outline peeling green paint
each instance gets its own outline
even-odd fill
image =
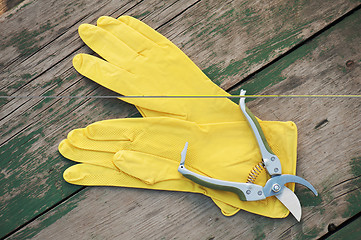
[[[38,30],[30,31],[26,29],[25,29],[11,37],[3,47],[9,46],[13,46],[18,49],[20,53],[24,56],[28,56],[34,53],[39,50],[39,47],[37,43],[43,38],[38,36],[52,28],[52,26],[49,21],[44,25],[40,26]]]
[[[45,155],[48,147],[52,145],[56,139],[47,139],[46,142],[50,145],[45,145],[37,148],[35,153],[33,149],[38,143],[48,137],[44,135],[46,125],[31,132],[22,134],[10,140],[0,147],[0,154],[2,158],[0,162],[0,184],[3,188],[0,188],[0,196],[2,196],[0,206],[0,238],[19,225],[19,221],[21,222],[29,220],[39,213],[43,212],[50,205],[54,204],[67,195],[75,191],[80,187],[67,184],[58,177],[66,168],[73,164],[68,162],[62,163],[63,166],[51,171],[49,169],[53,167],[49,162],[55,163],[62,162],[58,153],[53,153],[49,156]],[[8,201],[16,198],[22,201],[11,201],[10,205]],[[45,197],[47,204],[39,200]],[[42,174],[34,175],[34,171]],[[45,158],[48,163],[43,165]],[[35,180],[39,184],[32,184]],[[21,214],[22,218],[17,217]]]
[[[325,200],[323,196],[323,192],[319,192],[319,194],[320,195],[316,196],[308,189],[304,187],[298,188],[296,187],[295,193],[299,200],[303,208],[309,207],[313,207],[312,208],[313,213],[318,211],[321,215],[325,213],[326,211],[322,204]]]
[[[297,61],[303,59],[312,54],[312,53],[318,46],[318,40],[313,41],[308,43],[299,48],[293,52],[285,58],[280,60],[275,63],[270,67],[262,71],[255,75],[251,78],[246,83],[241,86],[246,89],[248,94],[255,94],[260,91],[269,86],[273,85],[282,81],[286,79],[286,76],[282,74],[282,72]],[[227,68],[233,69],[229,72],[234,75],[239,67],[238,65],[234,70],[231,66]],[[234,90],[231,94],[238,94],[238,90]]]
[[[40,26],[39,31],[39,33],[42,33],[49,30],[53,28],[53,27],[50,22],[49,20],[45,25]]]
[[[222,63],[214,64],[203,70],[207,76],[211,78],[216,84],[220,84],[225,77],[238,75],[240,72],[244,73],[250,71],[250,67],[255,64],[259,64],[268,60],[276,49],[285,49],[292,45],[294,45],[299,41],[299,37],[289,37],[289,35],[285,33],[287,35],[280,35],[277,39],[273,39],[247,52],[249,56],[241,60],[232,62],[223,68]],[[244,86],[248,86],[247,91],[249,94],[253,94],[261,90],[270,85],[283,81],[287,77],[282,75],[282,71],[287,68],[298,60],[304,58],[318,47],[317,41],[314,41],[305,45],[293,52],[286,60],[277,62],[272,69],[267,69],[258,74],[248,81]],[[257,82],[253,80],[257,78]]]
[[[31,109],[35,111],[41,109],[44,105],[44,104],[55,100],[51,98],[44,98],[44,99],[40,101],[35,105]],[[42,95],[44,96],[51,96],[55,95],[55,89],[51,89],[49,90]]]
[[[41,88],[45,88],[52,85],[57,85],[59,87],[61,84],[63,80],[59,77],[57,77],[47,82],[41,86]]]
[[[9,133],[13,132],[19,129],[19,128],[24,126],[25,122],[24,121],[20,121],[18,122],[9,129],[8,130],[9,126],[7,125],[3,125],[0,129],[5,132],[5,131]],[[4,135],[7,133],[3,134]]]
[[[72,74],[65,79],[65,81],[68,81],[73,80],[79,75],[75,73],[74,73]]]
[[[7,103],[9,100],[4,98],[0,98],[0,106],[1,106]],[[7,92],[1,91],[0,92],[0,96],[8,96]]]
[[[28,73],[27,74],[23,74],[22,73],[21,78],[27,80],[31,79],[34,75]]]
[[[351,172],[353,175],[354,176],[358,178],[357,180],[360,184],[361,182],[361,178],[360,180],[361,172],[361,157],[354,157],[356,158],[352,158],[350,164],[351,168]]]
[[[260,224],[258,225],[257,225],[253,228],[252,229],[253,234],[254,234],[253,238],[259,240],[266,239],[266,235],[264,231],[265,227],[266,226]]]
[[[356,214],[361,211],[361,191],[359,190],[354,190],[356,191],[352,193],[348,193],[348,196],[346,200],[348,202],[348,206],[344,213],[343,212],[342,217],[347,218],[352,216]]]
[[[258,26],[259,25],[263,23],[263,19],[261,15],[256,15],[260,12],[254,9],[250,8],[249,8],[239,13],[237,13],[237,17],[236,20],[241,26],[245,26],[251,24],[253,25],[256,21]],[[246,27],[246,32],[249,33],[253,30],[252,29],[251,27],[247,28]]]
[[[47,214],[43,216],[36,220],[36,224],[37,223],[34,227],[30,228],[26,228],[21,231],[16,233],[9,238],[10,239],[28,239],[33,237],[41,231],[41,230],[54,223],[62,217],[77,207],[79,202],[85,198],[85,197],[84,193],[83,195],[79,194],[82,196],[77,196],[77,198],[69,200],[64,204],[62,204],[52,211],[52,214]]]
[[[350,217],[356,214],[361,211],[361,189],[359,188],[355,188],[354,192],[348,193],[348,196],[346,200],[348,202],[348,206],[344,213],[341,215],[344,217]],[[354,177],[354,178],[351,183],[352,185],[357,186],[361,186],[361,157],[356,157],[351,159],[350,166],[351,172]]]
[[[302,188],[296,188],[295,192],[301,203],[303,207],[312,207],[319,206],[322,204],[323,200],[321,192],[318,196],[315,196],[309,189],[305,187],[300,187]]]
[[[32,2],[28,2],[30,3],[25,3],[25,4],[21,6],[19,10],[26,8],[28,5],[32,4]]]
[[[201,26],[200,31],[195,31],[191,36],[193,37],[189,41],[182,45],[184,46],[187,45],[194,41],[194,39],[198,39],[203,36],[207,36],[212,35],[213,37],[219,34],[224,34],[231,28],[232,22],[236,22],[238,18],[238,23],[245,26],[247,21],[251,21],[250,17],[246,16],[246,14],[252,14],[246,11],[245,13],[237,13],[235,9],[231,9],[224,12],[219,16],[217,16],[217,13],[213,13],[212,15],[207,18],[207,22],[211,22],[213,24],[205,24],[201,25],[201,23],[195,23],[187,30],[192,32],[196,27]],[[209,43],[209,47],[214,45],[213,43]],[[252,20],[256,20],[253,17]],[[193,43],[190,47],[194,45]]]
[[[10,89],[17,89],[21,87],[27,83],[27,81],[24,81],[21,80],[17,81],[7,87]]]
[[[212,81],[218,85],[220,85],[222,82],[218,76],[219,76],[219,72],[223,71],[222,70],[222,63],[217,63],[219,64],[215,64],[211,65],[205,69],[202,70]]]
[[[208,34],[214,33],[213,36],[218,35],[216,34],[221,34],[227,32],[230,27],[230,26],[219,25],[217,26],[211,30],[210,30]]]
[[[150,11],[144,11],[146,12],[137,15],[133,15],[134,18],[140,19],[147,15],[151,13]]]
[[[25,29],[16,35],[11,38],[9,42],[20,51],[21,55],[28,56],[37,51],[38,51],[39,47],[36,45],[37,39],[36,39],[38,35],[39,35],[37,31],[32,32]]]
[[[232,19],[233,15],[234,15],[235,9],[231,9],[227,11],[226,11],[220,16],[215,19],[215,21],[218,21],[224,19]]]
[[[73,91],[72,95],[75,96],[79,93],[83,92],[86,88],[86,86],[82,86],[77,88]],[[70,98],[72,99],[69,99],[69,101],[67,105],[70,106],[76,101],[78,100],[74,98]]]

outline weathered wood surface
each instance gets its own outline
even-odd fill
[[[299,224],[291,217],[284,219],[268,219],[242,212],[231,218],[223,217],[210,200],[200,195],[129,189],[105,188],[98,187],[86,190],[35,221],[18,233],[13,235],[14,239],[31,233],[34,228],[48,226],[37,234],[33,239],[42,239],[46,237],[57,238],[59,230],[62,230],[61,238],[84,238],[161,239],[181,239],[185,237],[191,239],[231,239],[243,236],[249,239],[265,237],[272,239],[313,239],[326,233],[328,224],[332,223],[338,225],[344,220],[360,211],[360,160],[360,99],[263,99],[250,102],[249,106],[255,114],[264,119],[275,120],[282,120],[286,119],[295,121],[299,129],[299,142],[298,175],[310,180],[320,192],[320,196],[315,198],[301,188],[296,191],[303,205],[303,220]],[[360,82],[361,62],[360,45],[361,35],[355,31],[361,27],[361,10],[258,74],[243,87],[252,89],[252,84],[263,84],[265,78],[269,78],[282,80],[261,92],[267,94],[360,94],[361,89]],[[58,219],[54,224],[47,226],[54,218]],[[64,215],[65,210],[70,212]]]
[[[12,14],[8,14],[0,20],[1,50],[1,93],[9,95],[107,95],[112,94],[88,80],[80,78],[71,67],[71,57],[77,52],[89,52],[76,34],[76,27],[83,22],[94,22],[101,15],[117,16],[127,14],[139,17],[176,43],[216,82],[227,89],[248,75],[266,64],[359,4],[353,1],[311,2],[279,2],[268,5],[259,2],[181,1],[163,3],[162,1],[96,2],[57,2],[27,1]],[[359,116],[359,102],[343,101],[347,111],[343,119],[337,119],[339,112],[332,108],[335,103],[325,100],[282,100],[282,109],[279,102],[260,100],[249,104],[262,119],[293,120],[299,125],[300,134],[298,174],[313,182],[324,194],[315,202],[308,202],[304,208],[305,217],[303,224],[296,224],[291,217],[284,220],[272,220],[242,212],[231,218],[224,218],[210,200],[201,195],[115,188],[91,188],[80,192],[11,236],[13,239],[36,236],[40,239],[60,236],[64,238],[78,236],[82,238],[131,238],[183,238],[217,237],[230,238],[239,236],[296,237],[319,236],[326,232],[328,223],[338,224],[359,210],[359,190],[353,188],[361,173],[352,177],[350,163],[361,164],[357,160],[360,155],[359,140],[360,127],[354,126]],[[135,108],[116,100],[21,100],[1,101],[0,112],[2,136],[0,146],[1,164],[1,237],[60,202],[79,188],[65,183],[61,177],[62,171],[72,163],[61,158],[57,152],[57,144],[70,129],[87,125],[92,122],[106,118],[125,117],[136,114]],[[287,56],[280,66],[273,65],[256,75],[246,89],[257,91],[278,82],[277,89],[280,93],[298,91],[300,80],[304,91],[328,92],[336,84],[348,94],[359,90],[360,57],[357,52],[361,38],[354,34],[361,25],[354,19],[349,27],[355,26],[344,33],[335,33],[333,38],[320,40],[293,55]],[[347,138],[340,139],[336,133],[330,142],[327,130],[334,123]],[[332,160],[342,165],[330,165],[328,160],[340,142],[346,147],[335,153],[343,161]],[[316,116],[327,118],[329,124],[315,133],[311,130],[319,120]],[[342,62],[338,64],[328,49],[337,44]],[[329,68],[321,68],[322,61],[340,71],[328,76]],[[329,44],[320,60],[316,58],[324,42]],[[348,68],[344,68],[346,57],[355,61]],[[337,77],[344,78],[347,74],[352,84],[346,81],[338,82]],[[351,114],[355,115],[346,127],[342,121],[349,118]],[[320,159],[321,147],[327,148],[325,157]],[[299,192],[301,201],[307,198],[307,193]],[[273,113],[263,111],[273,106]],[[326,171],[328,176],[317,177]],[[328,80],[327,86],[321,84]],[[321,11],[314,11],[316,6]]]

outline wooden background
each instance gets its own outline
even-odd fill
[[[361,98],[256,99],[247,104],[254,114],[265,120],[289,120],[297,123],[299,134],[297,174],[311,182],[321,194],[316,198],[303,188],[296,185],[296,193],[303,207],[303,219],[299,224],[292,216],[282,219],[271,219],[241,211],[233,217],[224,217],[210,199],[199,194],[109,187],[81,187],[68,184],[62,178],[62,172],[73,164],[58,153],[57,146],[70,130],[104,119],[140,116],[134,107],[116,99],[0,99],[0,238],[13,239],[256,239],[313,239],[318,238],[341,239],[357,239],[361,234]],[[99,1],[27,0],[8,10],[3,0],[0,5],[4,12],[0,17],[0,96],[35,95],[110,95],[115,94],[79,75],[71,65],[72,57],[77,53],[92,53],[78,37],[77,28],[82,23],[95,23],[97,18],[104,15],[111,16],[131,15],[143,21],[167,37],[183,50],[212,80],[230,93],[236,93],[240,87],[247,89],[247,94],[361,94],[361,1],[351,0],[238,1],[196,0],[163,1],[159,0],[112,0]]]

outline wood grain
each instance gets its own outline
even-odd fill
[[[228,89],[244,77],[263,66],[359,4],[358,1],[307,2],[278,1],[271,4],[255,1],[176,1],[172,2],[154,1],[78,1],[74,2],[52,1],[27,1],[27,5],[4,17],[0,17],[1,55],[0,65],[2,69],[0,90],[2,95],[111,95],[112,93],[77,75],[71,66],[71,57],[78,52],[90,52],[79,39],[76,30],[81,22],[94,23],[100,15],[118,16],[127,14],[138,17],[180,46],[215,82]],[[285,220],[271,220],[243,212],[231,218],[223,217],[209,199],[200,195],[111,188],[92,188],[73,197],[11,236],[15,239],[35,236],[39,238],[59,235],[59,229],[68,229],[61,237],[74,237],[78,233],[82,233],[82,238],[96,237],[100,238],[125,237],[133,235],[137,238],[169,238],[187,236],[194,239],[202,236],[230,238],[241,235],[261,237],[266,236],[294,236],[312,233],[313,229],[306,224],[296,225],[290,217]],[[0,237],[8,233],[60,202],[79,188],[65,183],[61,176],[64,169],[73,164],[57,154],[57,145],[70,129],[87,125],[92,122],[109,118],[135,116],[136,109],[118,100],[17,100],[0,102],[0,118],[2,137],[0,141],[1,166],[0,215]],[[301,69],[287,70],[289,66],[295,66],[305,57],[311,58],[323,41],[319,41],[306,51],[311,55],[305,55],[301,50],[273,71],[263,76],[259,74],[259,81],[251,81],[249,89],[255,92],[278,82],[284,92],[298,90],[298,81],[286,82],[288,74],[297,72],[296,77],[309,72],[307,86],[317,80],[307,69],[320,61],[305,64]],[[333,188],[326,189],[325,194],[335,189],[343,206],[334,219],[328,214],[325,218],[325,224],[332,219],[337,224],[343,219],[342,210],[355,205],[346,201],[350,183],[350,166],[340,173],[346,182],[341,182]],[[286,102],[287,108],[278,109],[279,119],[290,120],[292,116],[298,125],[312,126],[313,116],[289,115],[288,110],[294,106]],[[302,165],[302,159],[311,157],[304,162],[312,161],[317,155],[303,155],[300,146],[299,174],[312,182],[313,178],[307,175],[309,165]],[[336,80],[326,75],[328,69],[320,68],[329,82],[325,87],[314,86],[315,91],[327,90]],[[359,71],[359,56],[355,54],[353,72]],[[315,236],[325,231],[324,226],[313,222],[317,227]],[[324,41],[329,42],[348,42],[336,34],[335,39]],[[269,119],[275,115],[265,115],[263,106],[258,115]],[[300,137],[300,145],[309,146],[309,141]],[[322,199],[322,208],[335,201]],[[107,227],[116,230],[121,225],[128,226],[119,231],[106,231]],[[358,109],[346,104],[351,113],[356,114]],[[273,230],[280,224],[294,227]],[[336,112],[326,118],[333,124]],[[320,112],[315,101],[312,112]],[[298,110],[309,103],[298,103]],[[264,101],[260,100],[259,105],[269,106]],[[358,209],[357,205],[348,215],[353,214]],[[327,177],[334,177],[333,168]],[[358,88],[353,85],[344,92]],[[311,149],[318,149],[315,141]],[[326,60],[332,64],[332,55]],[[318,134],[326,138],[328,133]],[[197,231],[189,231],[198,225]],[[305,212],[313,207],[312,202]],[[355,126],[353,121],[347,128]],[[129,226],[133,226],[131,231],[127,230]],[[321,11],[314,11],[316,7]]]

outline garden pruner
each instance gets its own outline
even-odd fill
[[[293,215],[299,222],[301,218],[301,206],[299,201],[294,192],[284,185],[287,183],[298,183],[307,187],[317,196],[318,194],[316,190],[309,182],[302,178],[294,175],[286,174],[282,174],[281,162],[277,156],[272,151],[256,118],[246,106],[245,103],[245,97],[241,97],[239,105],[249,124],[252,129],[260,149],[262,160],[258,168],[265,168],[271,177],[266,183],[264,187],[253,183],[252,178],[254,178],[252,171],[249,177],[250,181],[245,183],[226,181],[205,176],[192,172],[185,167],[185,162],[188,145],[188,141],[186,144],[181,154],[181,161],[178,170],[182,175],[196,183],[209,188],[234,192],[239,196],[240,200],[247,201],[255,201],[262,200],[268,197],[275,196]],[[240,95],[244,96],[246,91],[242,89]]]

